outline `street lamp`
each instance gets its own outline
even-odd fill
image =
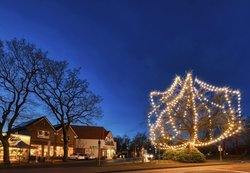
[[[99,138],[98,143],[98,164],[100,167],[100,160],[101,158],[100,153],[101,155],[100,148],[101,142]]]
[[[101,139],[100,141],[101,137],[102,129],[100,126],[100,134],[98,142],[98,164],[100,167],[101,163],[101,150],[100,152],[101,148]]]
[[[219,146],[218,144],[218,149],[220,157],[220,161],[222,161],[222,153],[223,149],[220,144]]]

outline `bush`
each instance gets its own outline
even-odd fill
[[[113,158],[111,159],[117,159],[117,155],[113,155]]]
[[[176,152],[176,154],[174,158],[177,161],[189,163],[194,163],[205,162],[206,158],[205,160],[205,155],[198,150],[197,148],[193,148],[189,149],[190,148],[186,148],[182,149],[180,151]]]
[[[101,160],[103,160],[107,159],[107,156],[101,156]]]
[[[163,159],[168,160],[173,160],[182,162],[191,163],[195,163],[204,162],[205,160],[205,155],[202,153],[196,148],[185,148],[178,150],[168,148],[163,154]]]
[[[162,159],[165,160],[174,160],[174,158],[176,155],[176,153],[177,151],[173,149],[169,148],[167,149],[166,149],[162,156]]]

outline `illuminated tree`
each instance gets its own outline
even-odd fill
[[[165,92],[158,92],[154,91],[150,93],[150,99],[152,108],[148,116],[148,123],[150,130],[150,139],[153,145],[157,146],[163,149],[168,148],[182,148],[188,146],[200,147],[209,145],[218,142],[239,132],[241,129],[242,124],[241,119],[241,109],[240,104],[241,96],[239,90],[232,90],[227,87],[216,87],[201,81],[197,78],[193,79],[192,74],[188,73],[185,79],[181,79],[178,75],[175,79],[172,85]]]

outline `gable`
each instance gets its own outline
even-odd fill
[[[111,138],[113,138],[113,136],[111,132],[112,131],[108,131],[106,137]]]
[[[39,129],[37,128],[41,129],[46,130],[51,130],[55,131],[54,127],[52,125],[47,119],[48,118],[45,118],[41,119],[41,120],[34,123],[30,125],[31,126],[27,128],[34,128]]]
[[[30,129],[34,129],[35,127],[35,129],[39,127],[40,128],[42,127],[46,127],[51,130],[55,131],[54,127],[52,125],[48,119],[44,116],[43,115],[42,117],[35,119],[24,122],[18,125],[11,130],[14,132],[20,132],[25,133],[29,132],[26,130]],[[37,125],[38,127],[36,127]]]
[[[61,125],[55,125],[53,126],[58,133],[61,133],[62,129]],[[74,130],[70,125],[69,127],[69,133],[73,133],[76,137],[77,136],[76,132]]]
[[[111,132],[112,131],[108,131],[106,136],[105,139],[105,145],[109,145],[114,146],[114,141],[113,136]]]

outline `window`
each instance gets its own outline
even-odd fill
[[[113,146],[114,144],[113,143],[113,139],[110,137],[106,137],[105,140],[105,145],[109,145]]]
[[[37,135],[38,139],[39,138],[49,139],[50,135],[49,131],[42,130],[38,130]]]
[[[68,134],[67,139],[67,141],[70,141],[70,136]],[[61,141],[63,141],[63,133],[61,136]]]

